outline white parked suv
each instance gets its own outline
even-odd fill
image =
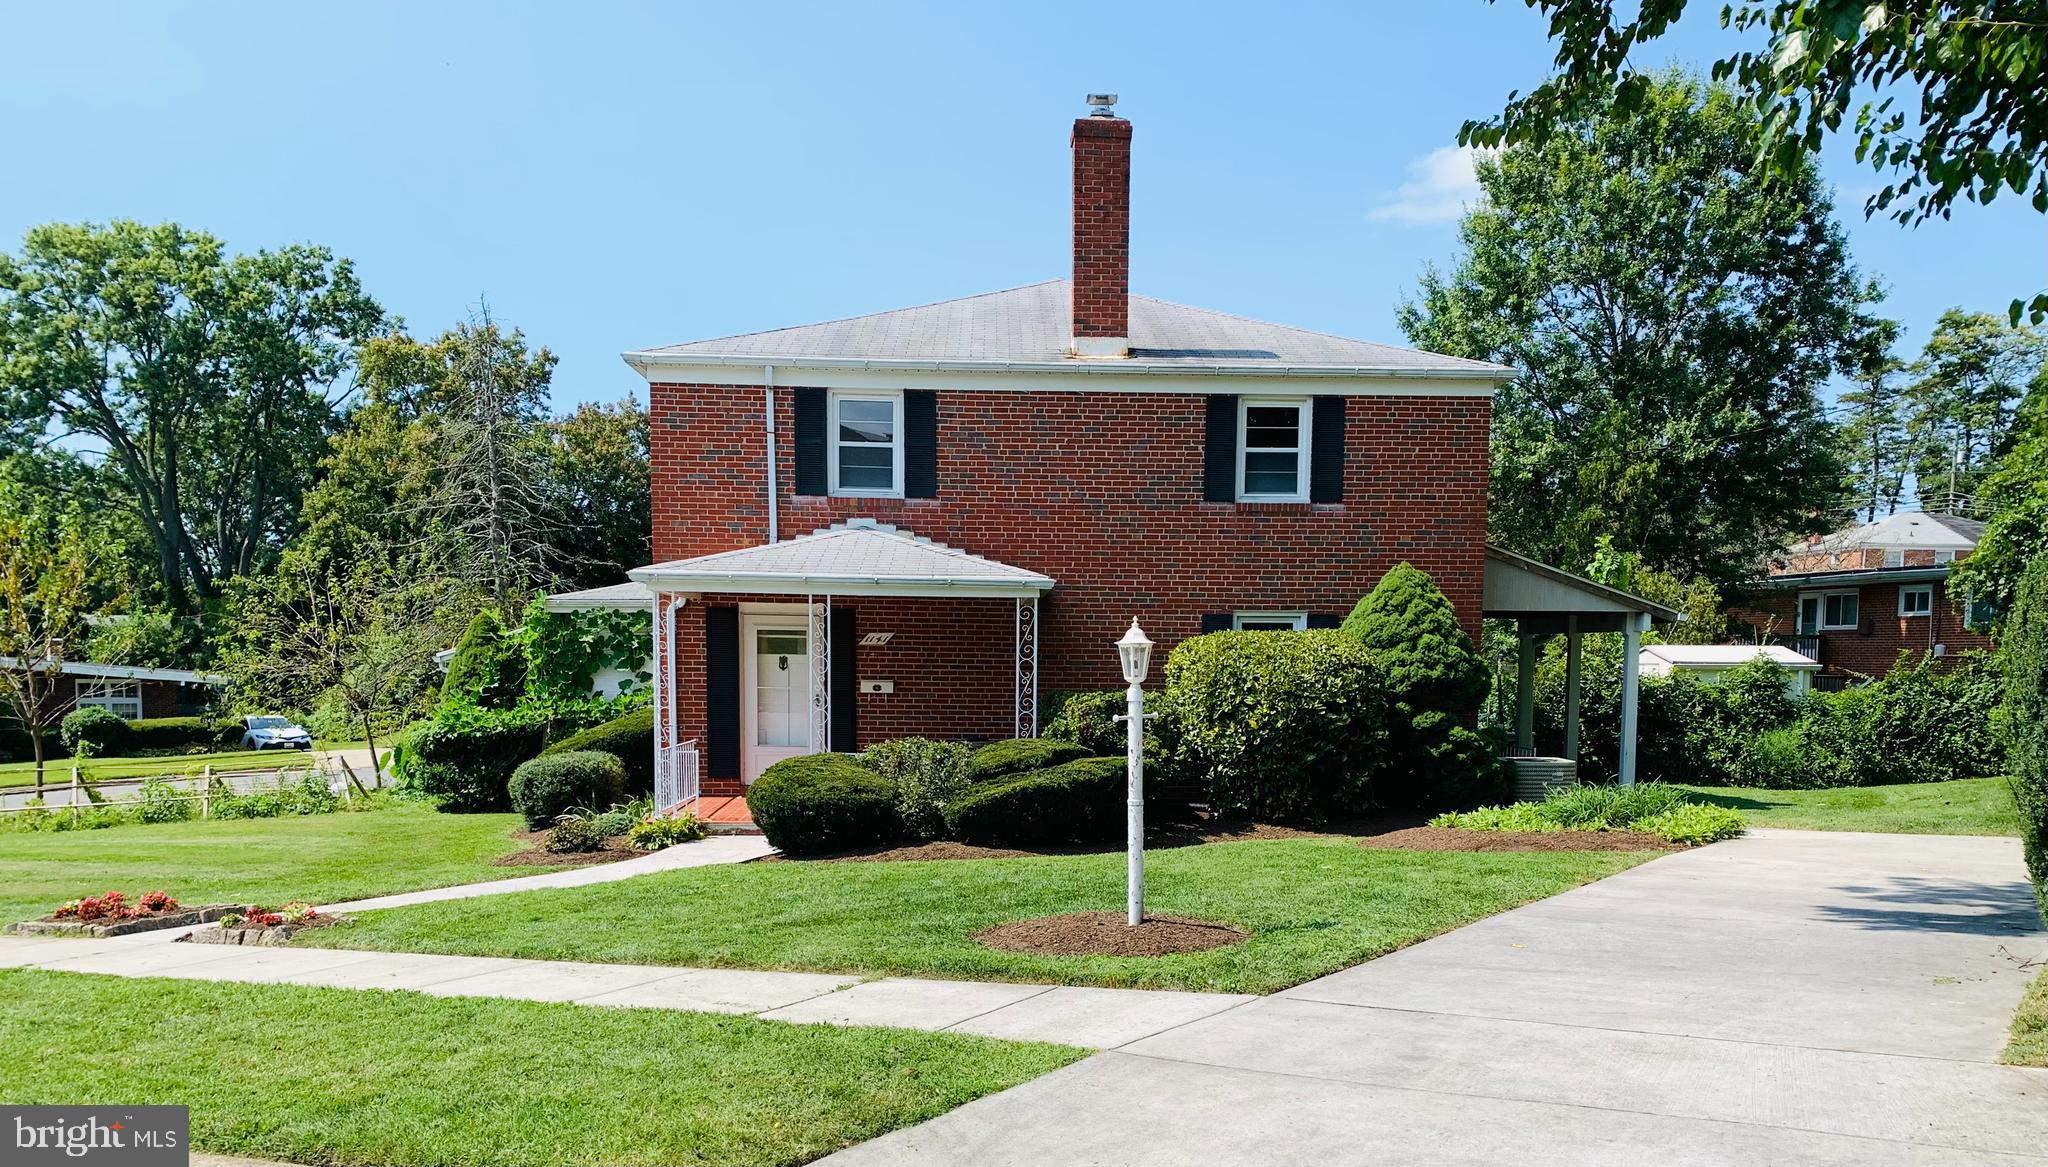
[[[307,730],[285,717],[270,715],[250,715],[245,718],[245,731],[241,744],[244,750],[286,749],[311,750],[312,740]]]

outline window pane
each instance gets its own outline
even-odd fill
[[[1298,492],[1298,453],[1248,452],[1245,456],[1245,473],[1244,492],[1251,495],[1272,494],[1293,494]]]
[[[841,445],[839,452],[839,486],[844,489],[890,490],[894,488],[894,451],[887,446],[855,446]]]
[[[1826,610],[1826,623],[1831,626],[1842,627],[1852,626],[1858,623],[1859,615],[1859,597],[1855,595],[1832,595],[1825,598]]]
[[[1237,619],[1237,629],[1245,631],[1289,631],[1298,630],[1300,626],[1296,620],[1286,617],[1247,617]]]
[[[894,403],[889,401],[863,400],[843,400],[838,403],[840,442],[892,442],[894,434]]]
[[[1245,445],[1247,449],[1289,449],[1298,447],[1300,438],[1300,410],[1296,407],[1265,407],[1247,406]]]

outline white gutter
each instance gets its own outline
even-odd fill
[[[1052,361],[909,360],[743,356],[665,353],[653,349],[623,353],[626,364],[644,373],[648,368],[759,367],[769,360],[786,367],[870,371],[1123,374],[1174,376],[1366,377],[1474,380],[1497,383],[1519,376],[1519,370],[1504,366],[1483,366],[1471,369],[1356,366],[1305,366],[1212,363],[1196,364],[1134,360],[1067,359]]]
[[[767,465],[766,471],[767,543],[772,544],[779,540],[777,489],[777,433],[775,411],[774,365],[763,364],[766,451]]]

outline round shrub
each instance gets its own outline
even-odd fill
[[[545,722],[540,716],[514,711],[494,711],[457,707],[443,710],[434,720],[416,725],[407,732],[398,754],[402,762],[401,780],[408,786],[441,800],[441,809],[455,811],[497,811],[509,807],[508,783],[512,772],[523,762],[538,755],[544,742]]]
[[[655,712],[650,707],[636,710],[573,734],[542,750],[542,757],[573,751],[594,750],[610,754],[618,758],[624,767],[627,793],[638,796],[651,793],[653,786]]]
[[[1126,728],[1116,718],[1127,711],[1127,699],[1124,689],[1070,691],[1056,694],[1050,699],[1057,711],[1047,721],[1043,732],[1045,737],[1077,743],[1085,749],[1087,756],[1108,756],[1125,750]]]
[[[1026,772],[972,792],[945,808],[947,827],[962,841],[987,846],[1030,846],[1065,843],[1105,841],[1121,837],[1125,829],[1127,778],[1124,758],[1092,757],[1069,761],[1047,769]]]
[[[747,791],[747,803],[753,818],[771,844],[790,855],[815,854],[891,843],[902,838],[905,830],[897,806],[897,790],[894,785],[842,754],[814,754],[787,759],[770,766]]]
[[[907,832],[916,838],[933,839],[944,835],[943,807],[967,790],[966,766],[971,750],[960,743],[913,737],[880,742],[860,754],[857,762],[893,785],[897,794],[897,808]]]
[[[604,808],[624,797],[625,769],[618,758],[606,752],[588,750],[563,752],[536,757],[516,767],[509,780],[508,793],[513,808],[521,814],[530,828],[545,827],[571,808]]]
[[[1013,739],[991,743],[975,749],[966,762],[965,775],[969,786],[980,785],[1015,774],[1044,769],[1090,755],[1089,751],[1076,741],[1046,737]]]
[[[1376,767],[1387,752],[1388,705],[1371,652],[1338,630],[1310,630],[1281,635],[1253,632],[1218,632],[1185,640],[1172,651],[1166,666],[1167,688],[1178,719],[1178,764],[1202,779],[1210,805],[1219,814],[1277,820],[1351,813],[1369,808]]]
[[[129,723],[118,715],[100,706],[82,706],[67,714],[60,723],[60,739],[66,749],[75,751],[81,742],[87,743],[96,756],[120,755],[126,751],[130,738]]]

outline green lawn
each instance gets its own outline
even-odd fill
[[[1750,826],[1890,833],[2000,835],[2018,835],[2018,819],[2007,782],[2003,777],[1931,783],[1815,790],[1688,787],[1713,802],[1740,810]]]
[[[520,824],[516,815],[457,815],[401,804],[370,811],[265,819],[126,826],[98,830],[0,833],[0,924],[37,916],[63,901],[116,888],[132,895],[161,887],[186,903],[253,901],[271,904],[293,899],[327,902],[528,874],[540,869],[492,866],[491,859],[521,849],[510,833]]]
[[[1083,1050],[940,1033],[796,1025],[706,1014],[289,986],[238,985],[5,970],[0,981],[0,1098],[9,1103],[188,1104],[195,1149],[303,1163],[393,1165],[796,1164],[932,1116],[1076,1060]]]
[[[2009,1043],[2001,1059],[2008,1064],[2048,1068],[2048,968],[2044,970],[2032,983],[2021,1003],[2011,1025]]]
[[[1203,952],[1152,958],[1039,956],[990,951],[969,934],[994,923],[1076,911],[1122,909],[1125,861],[1122,853],[909,863],[760,863],[656,873],[617,883],[365,913],[353,924],[301,935],[301,945],[702,966],[764,968],[1266,993],[1350,965],[1493,913],[1617,872],[1653,856],[1635,853],[1451,853],[1365,849],[1346,839],[1239,842],[1154,851],[1147,861],[1148,910],[1236,924],[1254,933],[1243,945]]]
[[[84,768],[84,777],[95,782],[121,778],[198,775],[207,764],[218,770],[239,770],[307,765],[311,760],[306,752],[288,750],[240,751],[159,757],[111,757],[89,759]],[[0,764],[0,788],[16,789],[34,786],[34,764],[32,760]],[[52,785],[65,785],[69,782],[71,759],[66,756],[46,759],[45,782]]]

